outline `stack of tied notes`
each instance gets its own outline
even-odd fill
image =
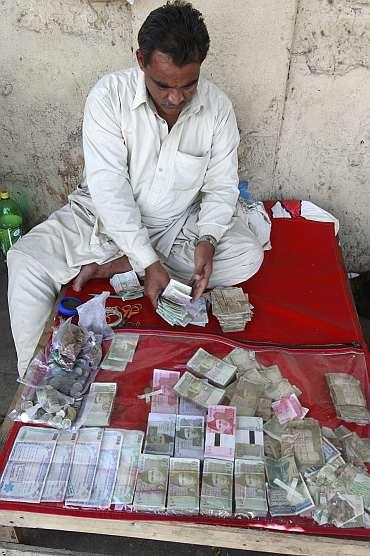
[[[164,320],[170,324],[184,327],[190,324],[201,326],[205,326],[208,322],[206,303],[205,299],[202,297],[195,302],[192,302],[192,291],[191,287],[171,279],[169,283],[158,300],[157,312]]]
[[[245,329],[246,323],[252,321],[253,311],[253,307],[249,302],[248,295],[239,287],[227,287],[225,288],[215,288],[211,293],[212,312],[216,317],[218,319],[223,332],[228,332],[241,331]]]

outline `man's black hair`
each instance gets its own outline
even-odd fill
[[[174,1],[169,1],[164,5],[151,12],[143,24],[138,35],[138,41],[140,50],[143,54],[145,65],[150,63],[152,53],[156,49],[163,53],[167,54],[178,67],[194,62],[202,63],[206,56],[209,48],[210,41],[208,33],[202,14],[189,3],[182,0],[176,0]]]

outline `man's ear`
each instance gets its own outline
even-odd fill
[[[144,57],[140,49],[139,48],[136,52],[136,56],[139,66],[141,70],[144,70],[145,65],[144,58]]]

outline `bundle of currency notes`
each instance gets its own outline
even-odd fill
[[[270,513],[272,517],[279,516],[289,516],[298,515],[306,512],[314,507],[314,503],[306,484],[302,476],[298,470],[293,456],[287,456],[278,460],[266,459],[266,472],[268,480],[268,498]]]
[[[237,382],[236,386],[230,400],[230,405],[236,407],[237,413],[240,416],[249,416],[253,417],[256,413],[259,398],[260,398],[263,392],[263,387],[261,384],[257,384],[250,382],[242,375]],[[270,403],[270,409],[271,407],[271,401]]]
[[[200,513],[208,516],[225,517],[232,515],[233,497],[233,472],[234,462],[230,461],[213,459],[205,459],[203,467],[202,483],[200,507]]]
[[[149,413],[145,440],[144,453],[149,454],[164,455],[173,456],[175,439],[176,419],[176,415],[169,414]]]
[[[236,411],[234,407],[228,406],[217,405],[209,407],[206,423],[205,454],[205,458],[210,458],[230,460],[234,460],[235,450],[236,420]]]
[[[84,405],[79,419],[84,427],[107,427],[109,424],[114,401],[117,389],[117,383],[110,383],[96,382],[91,384],[89,392]]]
[[[143,443],[144,433],[141,431],[121,429],[119,432],[121,432],[123,439],[121,450],[121,455],[113,494],[112,501],[116,508],[120,507],[123,508],[132,504],[133,500],[138,470],[138,463]]]
[[[110,280],[110,283],[113,288],[115,292],[121,296],[123,300],[127,301],[138,298],[143,297],[144,293],[144,286],[140,284],[139,280],[134,270],[132,270],[127,272],[113,275]]]
[[[160,413],[177,414],[178,410],[178,397],[174,389],[175,384],[177,383],[180,377],[180,373],[176,371],[171,371],[160,369],[154,369],[153,374],[153,381],[152,385],[154,394],[151,398],[151,411],[154,413]]]
[[[267,515],[268,509],[266,494],[265,466],[264,461],[256,459],[251,460],[245,459],[235,459],[235,514],[241,516],[250,518],[259,517],[263,517]]]
[[[30,427],[23,426],[19,431],[0,480],[0,499],[5,500],[30,502],[39,503],[41,499],[46,479],[50,468],[58,437],[58,432],[54,429]]]
[[[107,353],[101,364],[101,369],[112,371],[124,371],[129,362],[132,362],[136,349],[139,338],[139,334],[134,334],[122,332],[116,332],[112,340],[111,344]]]
[[[225,390],[216,387],[210,384],[206,383],[202,380],[193,376],[190,372],[185,372],[174,387],[174,389],[178,395],[183,397],[201,407],[206,409],[213,405],[219,404],[222,400],[225,394]]]
[[[370,413],[368,409],[365,397],[362,391],[360,381],[353,376],[345,373],[327,373],[325,376],[329,387],[331,396],[335,407],[338,418],[348,422],[354,422],[361,425],[365,425],[370,423]]]
[[[200,462],[197,458],[170,458],[170,464],[169,479],[167,505],[167,510],[169,513],[190,515],[196,515],[199,513],[200,485]]]
[[[133,504],[134,510],[149,512],[157,512],[164,511],[166,507],[167,488],[169,471],[169,465],[170,457],[163,455],[154,455],[144,453],[139,457],[138,475]]]
[[[178,415],[176,422],[175,453],[175,457],[182,458],[190,458],[203,459],[204,453],[204,419],[202,416]]]
[[[249,302],[248,295],[239,287],[227,287],[225,288],[216,288],[211,291],[211,297],[212,311],[218,320],[223,331],[226,332],[241,331],[245,329],[246,323],[252,321],[253,311],[253,307]]]
[[[208,318],[205,298],[203,297],[192,303],[192,288],[175,280],[171,279],[169,283],[159,298],[156,311],[164,320],[170,324],[184,327],[190,324],[205,326],[208,322]]]
[[[300,471],[303,472],[304,470],[313,466],[322,466],[325,464],[325,460],[322,447],[322,440],[319,422],[314,419],[305,419],[301,420],[288,422],[287,431],[295,437],[294,446],[294,455]]]
[[[202,378],[205,378],[217,386],[224,387],[234,378],[236,371],[236,366],[226,362],[213,355],[212,355],[202,348],[199,348],[187,363],[187,367],[197,375]]]
[[[264,447],[263,424],[262,418],[240,416],[242,417],[237,417],[236,426],[236,445],[235,456],[236,458],[252,460],[253,459],[263,459],[264,455]]]
[[[241,348],[234,348],[230,353],[223,358],[223,360],[237,367],[237,375],[242,374],[246,371],[250,369],[254,369],[260,366],[256,359],[256,355],[254,351],[249,349]]]
[[[288,396],[286,396],[272,403],[271,406],[277,418],[282,425],[292,420],[299,419],[303,419],[309,410],[301,405],[295,393]]]
[[[67,487],[65,501],[65,505],[75,505],[79,502],[86,502],[90,499],[99,458],[103,435],[103,429],[97,428],[87,428],[79,430],[79,435],[75,447],[71,470]]]
[[[73,505],[84,507],[98,508],[103,509],[108,509],[111,504],[120,459],[122,442],[122,434],[118,431],[108,429],[104,431],[100,450],[92,487],[91,493],[88,499],[77,500],[73,500]]]

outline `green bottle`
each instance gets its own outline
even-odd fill
[[[21,237],[23,232],[22,227],[23,220],[21,212],[16,202],[10,199],[9,191],[0,191],[0,248],[5,259],[7,254],[7,253],[11,246]]]

